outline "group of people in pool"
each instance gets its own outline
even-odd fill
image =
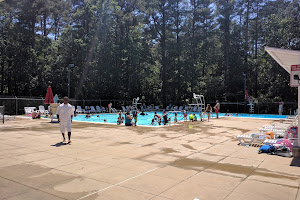
[[[129,111],[125,112],[125,117],[122,116],[122,112],[119,112],[119,114],[117,122],[118,125],[123,124],[125,120],[125,126],[134,126],[132,125],[136,126],[137,125],[138,117],[138,111],[134,109],[131,112],[131,114]],[[139,115],[146,115],[142,110],[142,113]]]
[[[123,112],[119,112],[117,123],[117,125],[122,125],[125,121],[125,126],[137,126],[138,117],[138,110],[134,109],[131,111]],[[156,112],[155,111],[154,116],[151,122],[151,125],[154,125],[156,123],[165,125],[172,121],[170,116],[173,112],[166,113],[164,110],[161,116]],[[185,110],[182,112],[174,112],[174,117],[173,122],[176,123],[178,122],[178,117],[182,117],[182,116],[178,116],[178,113],[182,113],[183,117],[184,121],[190,120],[188,121],[192,122],[197,121],[197,117],[195,113],[189,113]],[[210,115],[213,109],[210,104],[207,104],[205,111],[208,117],[208,122],[210,118]],[[218,119],[218,114],[220,109],[220,105],[218,101],[217,101],[215,106],[213,106]],[[148,113],[144,113],[144,111],[142,111],[139,115],[144,116],[144,115],[148,115]],[[91,116],[86,114],[86,118],[90,118]],[[98,114],[97,117],[101,117]],[[104,119],[104,122],[106,122],[106,119]]]

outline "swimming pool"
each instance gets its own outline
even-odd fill
[[[72,119],[75,121],[92,122],[104,123],[104,120],[106,120],[106,123],[115,124],[117,124],[118,114],[119,113],[111,113],[107,114],[97,114],[91,115],[91,117],[86,119],[85,115],[78,115]],[[251,118],[272,119],[286,119],[288,115],[283,115],[263,114],[235,114],[229,114],[225,115],[225,113],[220,113],[219,116],[222,117],[236,117]],[[152,120],[154,117],[154,112],[145,112],[146,115],[142,116],[143,115],[138,114],[138,120],[137,125],[150,126],[159,126],[157,122],[153,125],[151,125]],[[177,120],[179,121],[183,121],[184,119],[182,114],[178,112]],[[175,113],[169,113],[168,118],[171,118],[171,121],[175,120],[174,119]],[[216,113],[212,113],[210,117],[215,118],[216,117]],[[198,120],[200,120],[199,113],[195,113],[196,116]],[[162,111],[160,111],[156,113],[162,116]],[[99,117],[96,116],[99,115]],[[204,117],[207,118],[207,116]]]

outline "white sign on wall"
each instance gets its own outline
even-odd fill
[[[290,85],[291,87],[295,87],[300,86],[300,65],[291,65],[290,81]]]

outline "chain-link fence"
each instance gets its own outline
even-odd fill
[[[24,107],[35,107],[38,109],[39,105],[44,105],[46,110],[49,106],[44,104],[44,98],[39,98],[17,97],[0,97],[0,106],[5,106],[5,114],[16,115],[20,115],[25,114]],[[133,101],[125,100],[80,100],[70,99],[69,101],[71,105],[77,106],[79,105],[83,108],[86,106],[100,106],[107,107],[110,102],[115,109],[122,110],[121,106],[131,105]],[[249,113],[249,107],[248,103],[242,102],[220,102],[221,106],[221,113]],[[259,114],[278,114],[279,102],[259,102],[254,104],[254,113]],[[283,109],[283,114],[288,115],[293,115],[298,107],[297,102],[284,102]],[[210,104],[213,107],[215,104],[215,102],[206,102],[206,104]],[[59,102],[63,103],[63,100],[59,98]],[[154,106],[153,104],[150,105]]]
[[[5,114],[16,115],[21,115],[25,113],[24,107],[35,107],[38,109],[41,105],[45,106],[45,109],[48,109],[49,104],[44,104],[44,98],[38,98],[18,97],[0,97],[0,106],[5,106]],[[121,109],[121,106],[131,105],[133,101],[119,100],[100,100],[102,99],[96,100],[80,100],[70,99],[69,102],[72,105],[76,106],[80,105],[83,109],[86,106],[102,106],[107,108],[108,104],[112,103],[112,107],[119,109]],[[63,99],[61,99],[57,100],[61,103],[63,102]]]
[[[225,113],[250,113],[250,107],[247,102],[220,102],[221,106],[220,112]],[[281,102],[257,102],[256,104],[255,102],[253,106],[254,110],[254,114],[279,114],[279,103]],[[298,103],[296,102],[283,102],[283,114],[286,115],[294,115],[296,111],[298,108]],[[206,102],[213,106],[217,103],[214,102]]]

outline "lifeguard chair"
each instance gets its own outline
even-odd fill
[[[205,116],[203,116],[205,112],[205,102],[204,95],[201,95],[193,93],[193,98],[196,100],[196,104],[188,104],[192,106],[197,106],[197,111],[199,111],[199,115],[202,122],[204,117]]]
[[[139,104],[140,104],[142,103],[138,103],[139,99],[139,97],[135,98],[133,98],[132,105],[133,108],[137,109]]]

